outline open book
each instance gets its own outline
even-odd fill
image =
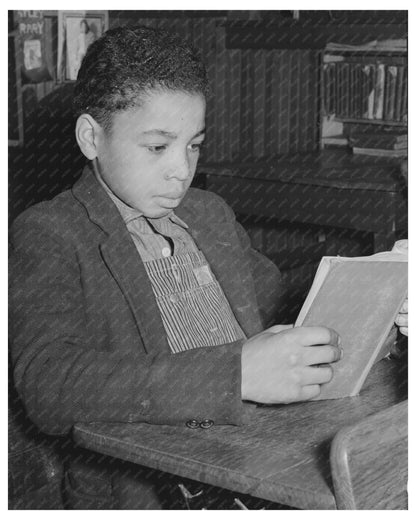
[[[386,342],[397,315],[407,295],[408,278],[407,273],[407,254],[387,252],[367,257],[348,258],[344,257],[323,257],[317,271],[314,281],[294,326],[324,326],[334,329],[341,337],[341,343],[344,353],[343,358],[332,365],[334,372],[333,380],[321,386],[321,393],[316,399],[332,399],[353,396],[358,394],[373,364],[387,354],[390,343]]]

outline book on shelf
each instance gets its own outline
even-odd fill
[[[341,62],[325,62],[323,66],[323,103],[324,111],[327,115],[334,114],[338,117],[347,119],[389,121],[394,122],[407,121],[407,67],[403,65],[388,65],[384,63],[364,63],[343,61]]]
[[[385,90],[385,68],[384,64],[378,63],[376,68],[376,80],[374,102],[374,118],[379,120],[383,119],[384,100]]]
[[[355,82],[354,73],[355,73],[353,64],[348,63],[347,71],[348,75],[346,87],[347,111],[347,116],[354,117],[354,112],[355,108],[354,103],[355,99]]]
[[[315,400],[342,398],[358,394],[373,364],[387,355],[392,343],[385,340],[394,338],[391,333],[395,319],[407,295],[408,286],[407,275],[407,255],[402,253],[385,252],[368,257],[347,258],[343,257],[323,257],[319,266],[311,288],[294,326],[323,326],[334,329],[340,336],[343,355],[341,360],[331,365],[334,373],[331,382],[321,385],[321,393]]]
[[[351,147],[381,149],[389,149],[393,150],[398,149],[407,149],[408,141],[407,133],[397,133],[382,131],[369,133],[351,133],[349,137],[349,143]]]
[[[362,77],[362,107],[361,114],[363,118],[374,119],[374,104],[375,82],[375,64],[367,64],[363,66]]]
[[[404,149],[387,149],[371,148],[367,148],[353,147],[352,149],[354,154],[361,155],[366,155],[382,157],[407,157],[408,153],[407,147]]]
[[[350,89],[351,91],[350,84],[350,63],[340,63],[342,73],[341,74],[342,79],[341,92],[341,105],[342,109],[341,114],[344,117],[349,117],[349,109]]]
[[[343,82],[341,70],[341,64],[336,62],[335,67],[335,112],[337,116],[341,115],[342,111],[342,86]]]
[[[352,109],[351,113],[354,118],[358,118],[362,117],[361,108],[361,98],[362,86],[361,88],[362,80],[362,64],[351,64],[352,70],[352,80],[351,91],[352,105]]]
[[[355,45],[341,44],[334,42],[330,42],[326,44],[325,51],[328,52],[344,52],[349,51],[356,52],[360,51],[365,52],[374,51],[378,52],[382,51],[393,52],[398,52],[402,53],[407,52],[407,39],[386,39],[384,40],[374,40],[364,44]]]
[[[321,141],[323,145],[340,146],[346,146],[350,143],[347,137],[343,135],[334,135],[332,136],[323,136],[321,140]]]
[[[401,115],[401,104],[403,92],[403,87],[405,79],[405,71],[403,66],[399,66],[397,69],[396,93],[395,101],[394,114],[394,120],[400,121]]]
[[[397,76],[398,70],[397,66],[387,66],[386,69],[385,86],[384,109],[383,111],[385,120],[394,120],[396,100],[396,90]]]
[[[359,121],[344,121],[343,124],[344,133],[349,136],[359,134],[378,134],[382,133],[405,134],[407,133],[407,129],[404,125],[396,126],[398,125],[393,125],[388,122],[380,124],[374,125],[372,121],[361,120]]]
[[[400,121],[407,122],[408,99],[408,66],[404,67],[404,79],[402,88],[403,88],[401,97],[400,120]]]

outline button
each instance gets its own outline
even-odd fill
[[[214,421],[206,419],[206,420],[201,421],[200,426],[202,429],[206,429],[210,428],[214,425]]]
[[[169,247],[164,247],[162,250],[162,254],[164,258],[171,256],[171,251]]]
[[[200,424],[197,420],[193,419],[194,420],[189,420],[186,422],[186,426],[189,428],[194,429],[199,428]]]
[[[177,303],[179,299],[177,295],[173,294],[169,296],[169,299],[171,303],[175,304]]]
[[[180,283],[181,281],[181,277],[179,272],[178,269],[177,265],[172,265],[172,272],[177,283]]]

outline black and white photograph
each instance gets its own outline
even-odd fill
[[[58,68],[61,72],[63,81],[76,81],[79,68],[89,46],[103,34],[108,27],[108,11],[58,11],[58,39],[59,47]]]
[[[265,10],[9,10],[8,147],[8,510],[257,511],[354,511],[411,511],[413,495],[408,487],[408,439],[409,235],[408,36],[409,10],[391,10]]]

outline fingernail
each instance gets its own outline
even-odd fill
[[[340,346],[341,342],[341,338],[342,337],[338,336],[337,346]]]
[[[340,355],[339,359],[341,360],[343,358],[344,354],[343,348],[342,347],[338,347],[340,348]]]

